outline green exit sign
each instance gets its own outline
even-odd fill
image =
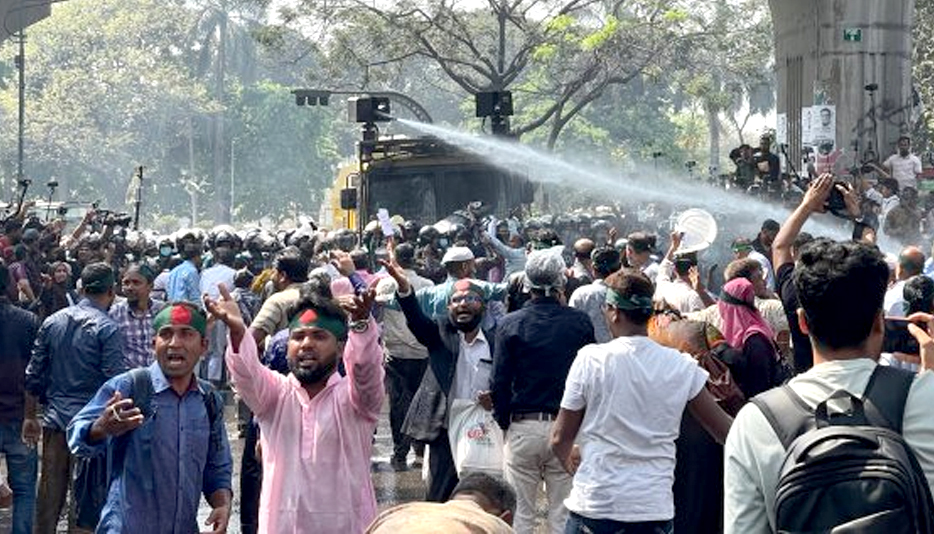
[[[844,41],[849,42],[862,42],[862,29],[858,28],[846,28],[843,33]]]

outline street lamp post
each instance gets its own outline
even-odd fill
[[[19,52],[15,59],[15,63],[18,70],[18,142],[17,179],[20,183],[25,178],[24,167],[24,145],[25,123],[25,34],[22,30],[19,36]]]

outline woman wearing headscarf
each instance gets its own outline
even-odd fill
[[[73,281],[71,265],[63,261],[53,263],[50,270],[51,278],[46,280],[40,297],[42,313],[43,317],[48,316],[62,309],[76,304],[80,299],[76,291],[73,286]]]
[[[746,398],[750,398],[774,386],[780,381],[777,375],[779,353],[774,342],[774,334],[755,306],[753,284],[745,278],[737,278],[728,282],[724,287],[718,306],[722,320],[724,337],[729,345],[742,352],[742,359],[737,362],[727,362],[739,386]]]

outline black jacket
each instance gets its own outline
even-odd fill
[[[501,428],[508,429],[512,413],[531,413],[540,412],[557,414],[569,370],[578,352],[582,347],[596,342],[590,317],[582,311],[561,305],[553,297],[529,301],[523,309],[507,314],[501,321],[497,330],[491,387],[494,407],[494,416]]]
[[[458,357],[460,352],[460,333],[446,317],[435,322],[426,317],[422,312],[413,291],[410,295],[398,298],[398,302],[406,318],[409,329],[419,342],[426,347],[429,353],[429,365],[418,390],[415,394],[403,425],[403,432],[411,437],[420,441],[433,441],[446,426],[449,405],[448,396],[452,386]],[[490,348],[491,356],[494,350],[494,333],[490,331],[483,331]]]

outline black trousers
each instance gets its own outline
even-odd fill
[[[421,382],[428,363],[427,359],[412,359],[388,358],[385,365],[386,373],[386,387],[388,391],[390,407],[390,424],[393,443],[393,457],[399,459],[405,459],[412,445],[412,441],[410,437],[404,434],[401,430],[413,398]],[[417,454],[423,449],[423,445],[415,444]]]
[[[256,447],[259,437],[259,427],[253,423],[251,414],[247,423],[243,455],[241,460],[240,489],[241,502],[240,511],[241,530],[243,534],[256,534],[258,527],[258,517],[263,475],[261,462],[256,456]]]
[[[426,497],[428,502],[446,502],[450,497],[459,480],[454,463],[450,444],[448,436],[447,429],[442,429],[441,435],[429,443],[429,467],[430,479]]]

